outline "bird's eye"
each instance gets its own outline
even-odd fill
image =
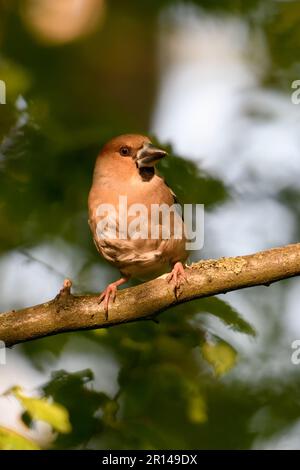
[[[122,156],[126,156],[130,155],[130,148],[126,146],[124,146],[120,148],[120,153]]]

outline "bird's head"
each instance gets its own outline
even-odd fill
[[[122,135],[115,138],[106,143],[101,152],[99,157],[100,163],[105,161],[113,164],[117,168],[121,168],[126,172],[136,171],[136,169],[153,168],[160,159],[167,155],[166,151],[159,148],[152,144],[149,138],[145,136],[133,134],[128,134],[126,135]]]

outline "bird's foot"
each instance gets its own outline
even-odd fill
[[[116,283],[110,283],[101,294],[99,298],[99,303],[102,303],[103,301],[103,306],[105,314],[105,318],[107,321],[108,317],[108,307],[110,299],[113,303],[116,297],[117,287],[115,284]]]
[[[103,302],[103,306],[105,314],[105,319],[108,320],[108,306],[111,299],[112,303],[114,302],[116,297],[117,291],[117,287],[122,284],[128,281],[129,278],[122,278],[108,285],[105,289],[100,295],[99,299],[99,303]]]
[[[187,277],[182,263],[180,262],[176,262],[171,272],[167,277],[167,282],[172,282],[174,285],[174,291],[176,299],[178,297],[178,293],[183,283],[187,281]]]

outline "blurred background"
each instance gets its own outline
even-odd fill
[[[300,240],[300,105],[292,104],[292,82],[300,78],[300,5],[299,1],[227,0],[197,0],[191,1],[151,0],[0,0],[0,78],[6,85],[6,104],[0,104],[0,312],[25,307],[54,298],[66,276],[74,280],[74,293],[97,293],[119,273],[102,261],[94,247],[87,223],[87,198],[96,154],[110,137],[128,132],[152,135],[168,148],[171,156],[158,167],[181,201],[205,204],[205,244],[200,253],[192,253],[192,259],[242,255]],[[46,420],[35,418],[13,394],[0,396],[0,448],[35,445],[42,448],[149,449],[300,449],[300,366],[291,362],[293,340],[300,339],[299,279],[293,279],[266,288],[260,287],[184,304],[161,315],[159,324],[148,322],[119,326],[108,330],[66,334],[17,346],[6,352],[6,365],[0,365],[0,394],[18,384],[27,396],[43,397],[61,404],[68,412],[72,428],[57,432]]]

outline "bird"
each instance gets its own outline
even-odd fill
[[[181,211],[175,194],[156,170],[156,164],[162,159],[167,157],[166,151],[154,145],[147,136],[136,134],[126,134],[113,138],[104,145],[96,160],[91,187],[88,198],[89,223],[95,245],[100,255],[119,270],[121,278],[107,285],[99,297],[99,303],[103,303],[106,318],[108,318],[109,303],[115,301],[117,288],[131,279],[148,280],[169,271],[166,281],[173,284],[175,295],[182,284],[187,280],[184,264],[188,256],[186,245],[185,227]],[[170,212],[170,220],[162,218],[161,214],[153,219],[153,215],[151,211],[153,207],[176,208]],[[131,208],[142,207],[144,214],[137,220],[137,211]],[[177,235],[175,227],[181,229]],[[120,201],[126,201],[126,208]],[[143,229],[143,237],[140,236]],[[170,227],[168,232],[168,222]]]

